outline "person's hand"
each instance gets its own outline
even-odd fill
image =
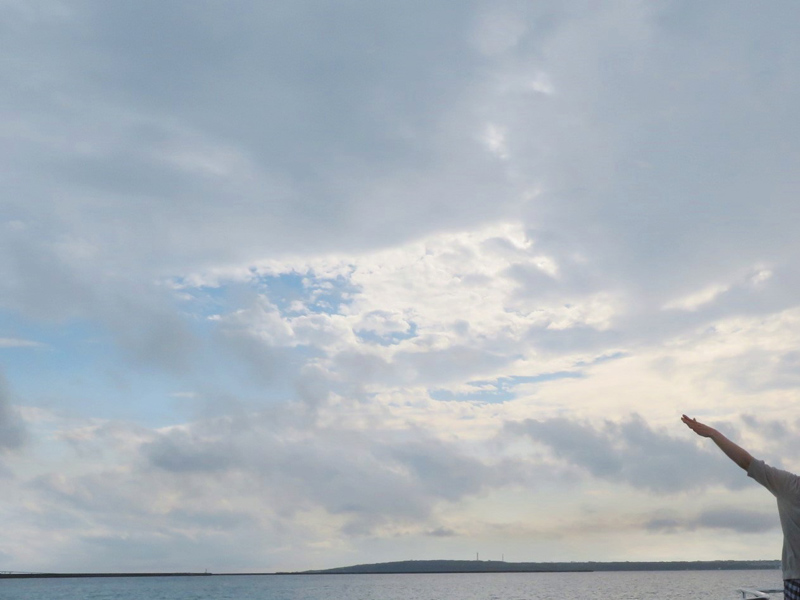
[[[683,423],[687,425],[689,428],[697,434],[703,437],[712,437],[717,431],[713,428],[700,422],[695,419],[691,418],[684,414],[681,419]]]

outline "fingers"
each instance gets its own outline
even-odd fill
[[[681,421],[689,427],[689,428],[697,433],[699,433],[708,427],[699,422],[695,419],[691,418],[684,414],[681,418]]]
[[[694,432],[703,437],[711,437],[715,433],[714,429],[707,425],[698,421],[694,418],[691,418],[684,414],[681,418],[682,422]]]

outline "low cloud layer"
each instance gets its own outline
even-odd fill
[[[506,431],[513,435],[523,435],[549,448],[557,458],[585,470],[595,477],[629,485],[656,493],[676,494],[716,484],[736,489],[743,488],[744,482],[737,468],[724,457],[716,453],[700,450],[686,440],[654,429],[639,416],[634,415],[623,421],[617,422],[607,421],[599,426],[577,420],[558,418],[543,420],[528,420],[507,425]]]
[[[211,484],[210,493],[217,494],[213,481],[228,481],[229,493],[240,493],[275,514],[289,516],[302,511],[322,510],[331,515],[341,517],[342,531],[352,534],[370,534],[374,528],[394,522],[424,523],[438,503],[459,501],[484,490],[518,481],[520,468],[509,462],[497,461],[490,463],[471,455],[469,448],[437,439],[429,432],[413,429],[393,430],[382,427],[373,431],[339,425],[313,425],[301,416],[304,411],[300,408],[300,416],[282,411],[251,415],[244,418],[223,418],[163,432],[153,432],[137,449],[138,458],[135,464],[137,476],[169,483],[163,492],[182,496],[172,503],[178,511],[190,495]],[[94,487],[102,481],[89,478],[87,484]],[[71,496],[78,503],[84,498],[79,493]]]
[[[59,435],[79,457],[101,447],[109,464],[85,471],[42,474],[28,481],[23,488],[30,505],[18,514],[24,527],[49,527],[58,541],[55,554],[74,566],[89,558],[109,568],[147,563],[147,556],[168,556],[179,548],[199,560],[212,560],[216,549],[195,547],[195,543],[228,545],[258,532],[282,547],[287,543],[295,552],[311,552],[327,536],[337,537],[342,547],[385,538],[464,540],[478,532],[505,531],[515,520],[515,511],[477,520],[461,515],[458,507],[498,495],[520,496],[535,509],[540,502],[551,502],[553,488],[579,494],[588,478],[621,490],[632,488],[649,499],[651,518],[639,521],[629,515],[594,517],[588,527],[585,500],[571,518],[526,524],[523,529],[550,539],[566,540],[580,528],[601,536],[616,528],[625,536],[640,531],[658,535],[719,529],[749,534],[766,534],[776,527],[773,513],[727,506],[677,512],[674,505],[716,486],[741,494],[749,483],[729,461],[652,427],[638,415],[594,425],[560,418],[512,422],[479,441],[445,440],[433,429],[386,426],[355,427],[333,417],[336,412],[299,405],[266,412],[210,419],[160,431],[112,423],[65,429]],[[227,564],[280,564],[280,555],[263,547],[249,561],[234,551]],[[551,450],[550,457],[535,450],[491,455],[499,442],[508,450],[522,437]],[[111,557],[101,558],[102,548],[118,548]]]
[[[732,507],[717,507],[703,511],[695,517],[676,516],[672,517],[657,517],[647,522],[646,526],[648,530],[661,533],[677,533],[701,529],[722,530],[739,534],[757,534],[780,529],[780,521],[774,512],[755,511]]]

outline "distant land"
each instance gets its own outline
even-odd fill
[[[466,560],[410,560],[404,561],[357,565],[321,570],[305,571],[293,574],[366,574],[439,573],[498,573],[521,572],[578,572],[601,571],[662,571],[780,569],[780,560],[717,561],[629,562],[521,562]]]
[[[104,573],[59,573],[55,572],[45,573],[0,572],[0,579],[43,578],[121,577],[184,577],[229,575],[248,576],[368,574],[481,573],[535,573],[613,571],[663,571],[780,569],[780,560],[712,561],[630,562],[518,562],[467,560],[408,560],[404,561],[357,565],[320,570],[288,572],[213,573],[207,572],[156,572],[144,573],[126,572]]]
[[[41,572],[37,573],[29,572],[0,572],[0,579],[37,579],[60,578],[102,578],[125,577],[183,577],[210,576],[213,574],[206,572],[153,572],[149,573],[145,572],[133,573],[128,572],[84,573],[69,573]]]

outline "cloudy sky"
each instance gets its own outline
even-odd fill
[[[0,4],[0,477],[0,570],[293,570],[389,560],[475,557],[527,561],[779,558],[780,534],[772,497],[678,421],[682,411],[714,424],[774,465],[800,470],[800,119],[800,4],[792,0],[637,1],[391,0],[192,1],[2,0]]]

